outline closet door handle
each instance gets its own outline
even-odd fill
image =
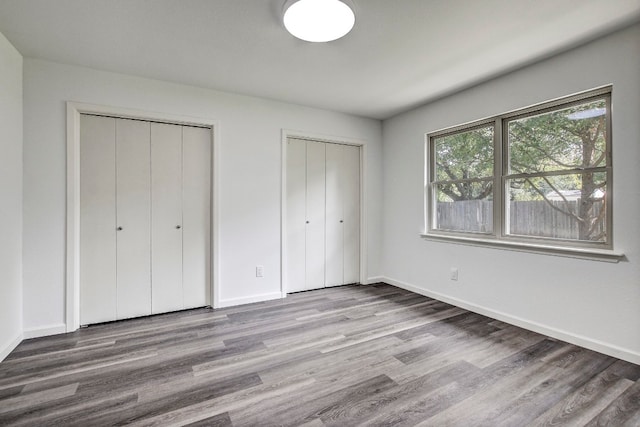
[[[123,227],[119,226],[118,228],[117,226],[117,231],[122,231],[123,229]]]
[[[179,229],[181,229],[181,227],[182,226],[178,225],[174,228]]]
[[[311,221],[306,221],[306,224],[309,224],[310,222]]]
[[[342,223],[345,221],[341,220],[338,222]]]

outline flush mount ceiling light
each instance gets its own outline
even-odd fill
[[[283,19],[285,28],[294,36],[300,39],[311,42],[328,42],[341,38],[351,31],[355,22],[355,16],[353,8],[348,4],[350,0],[288,0],[284,6],[284,14]]]

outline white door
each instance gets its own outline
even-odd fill
[[[305,284],[304,289],[315,289],[324,287],[325,283],[325,146],[324,142],[306,141],[306,221],[305,244],[306,249],[305,260]]]
[[[182,126],[157,123],[151,123],[151,211],[152,215],[151,224],[151,231],[152,313],[158,313],[184,309],[182,275],[182,157]]]
[[[212,155],[211,150],[211,133],[210,129],[190,127],[183,127],[183,174],[182,178],[183,194],[182,198],[183,214],[183,243],[182,247],[184,308],[201,307],[210,304],[210,279],[211,275],[210,260],[210,238],[211,216],[210,212],[211,176]]]
[[[343,215],[344,209],[343,190],[345,183],[343,160],[344,145],[327,143],[326,148],[326,221],[325,246],[326,250],[325,265],[325,286],[335,286],[344,284],[344,244]]]
[[[305,271],[306,207],[306,141],[293,139],[289,139],[287,143],[286,162],[286,190],[287,194],[286,229],[287,265],[286,276],[288,292],[294,292],[306,289]]]
[[[80,324],[89,324],[202,306],[210,304],[211,258],[211,133],[209,129],[88,115],[81,115],[80,129]]]
[[[334,144],[328,143],[326,147],[326,262],[325,268],[326,280],[325,286],[335,286],[359,282],[359,252],[360,200],[360,148],[356,146]]]
[[[84,325],[112,320],[116,320],[116,213],[115,209],[116,201],[115,119],[82,114],[80,126],[80,278],[80,324]]]
[[[289,138],[287,142],[286,165],[286,245],[287,249],[286,270],[286,284],[288,292],[293,292],[359,282],[360,246],[360,147]]]
[[[343,284],[360,283],[360,151],[360,147],[356,146],[348,146],[344,145],[343,150],[342,175],[344,178],[341,188],[343,204],[343,236],[344,246],[343,251],[344,255],[343,262]]]
[[[151,314],[150,227],[150,123],[136,120],[116,119],[116,179],[117,247],[117,319],[127,318]]]

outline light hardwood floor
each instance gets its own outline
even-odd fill
[[[287,299],[217,310],[200,309],[94,326],[73,333],[23,341],[0,366],[0,425],[67,425],[90,426],[117,425],[266,426],[278,425],[393,426],[437,426],[640,425],[640,366],[571,345],[384,284],[365,286],[349,286],[292,294]]]

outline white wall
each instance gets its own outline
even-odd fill
[[[392,118],[383,122],[384,219],[383,224],[383,273],[391,282],[465,306],[640,363],[640,220],[640,54],[640,26],[637,25],[607,37]],[[419,235],[423,229],[424,133],[497,114],[610,83],[613,91],[614,238],[615,249],[626,254],[627,260],[616,264],[423,240]],[[459,267],[459,282],[451,282],[448,277],[450,267]]]
[[[22,148],[23,143],[22,116],[22,80],[23,58],[1,33],[0,36],[0,240],[0,362],[22,339]]]
[[[366,178],[369,189],[368,218],[368,277],[380,276],[381,200],[381,125],[380,121],[278,102],[37,60],[25,59],[24,68],[24,300],[25,335],[31,336],[64,331],[65,307],[65,189],[66,122],[65,101],[73,101],[218,120],[220,124],[219,195],[220,219],[220,301],[226,304],[240,303],[280,293],[281,129],[288,129],[361,139],[367,141],[369,174]],[[255,278],[255,268],[258,264],[264,266],[265,278]]]

